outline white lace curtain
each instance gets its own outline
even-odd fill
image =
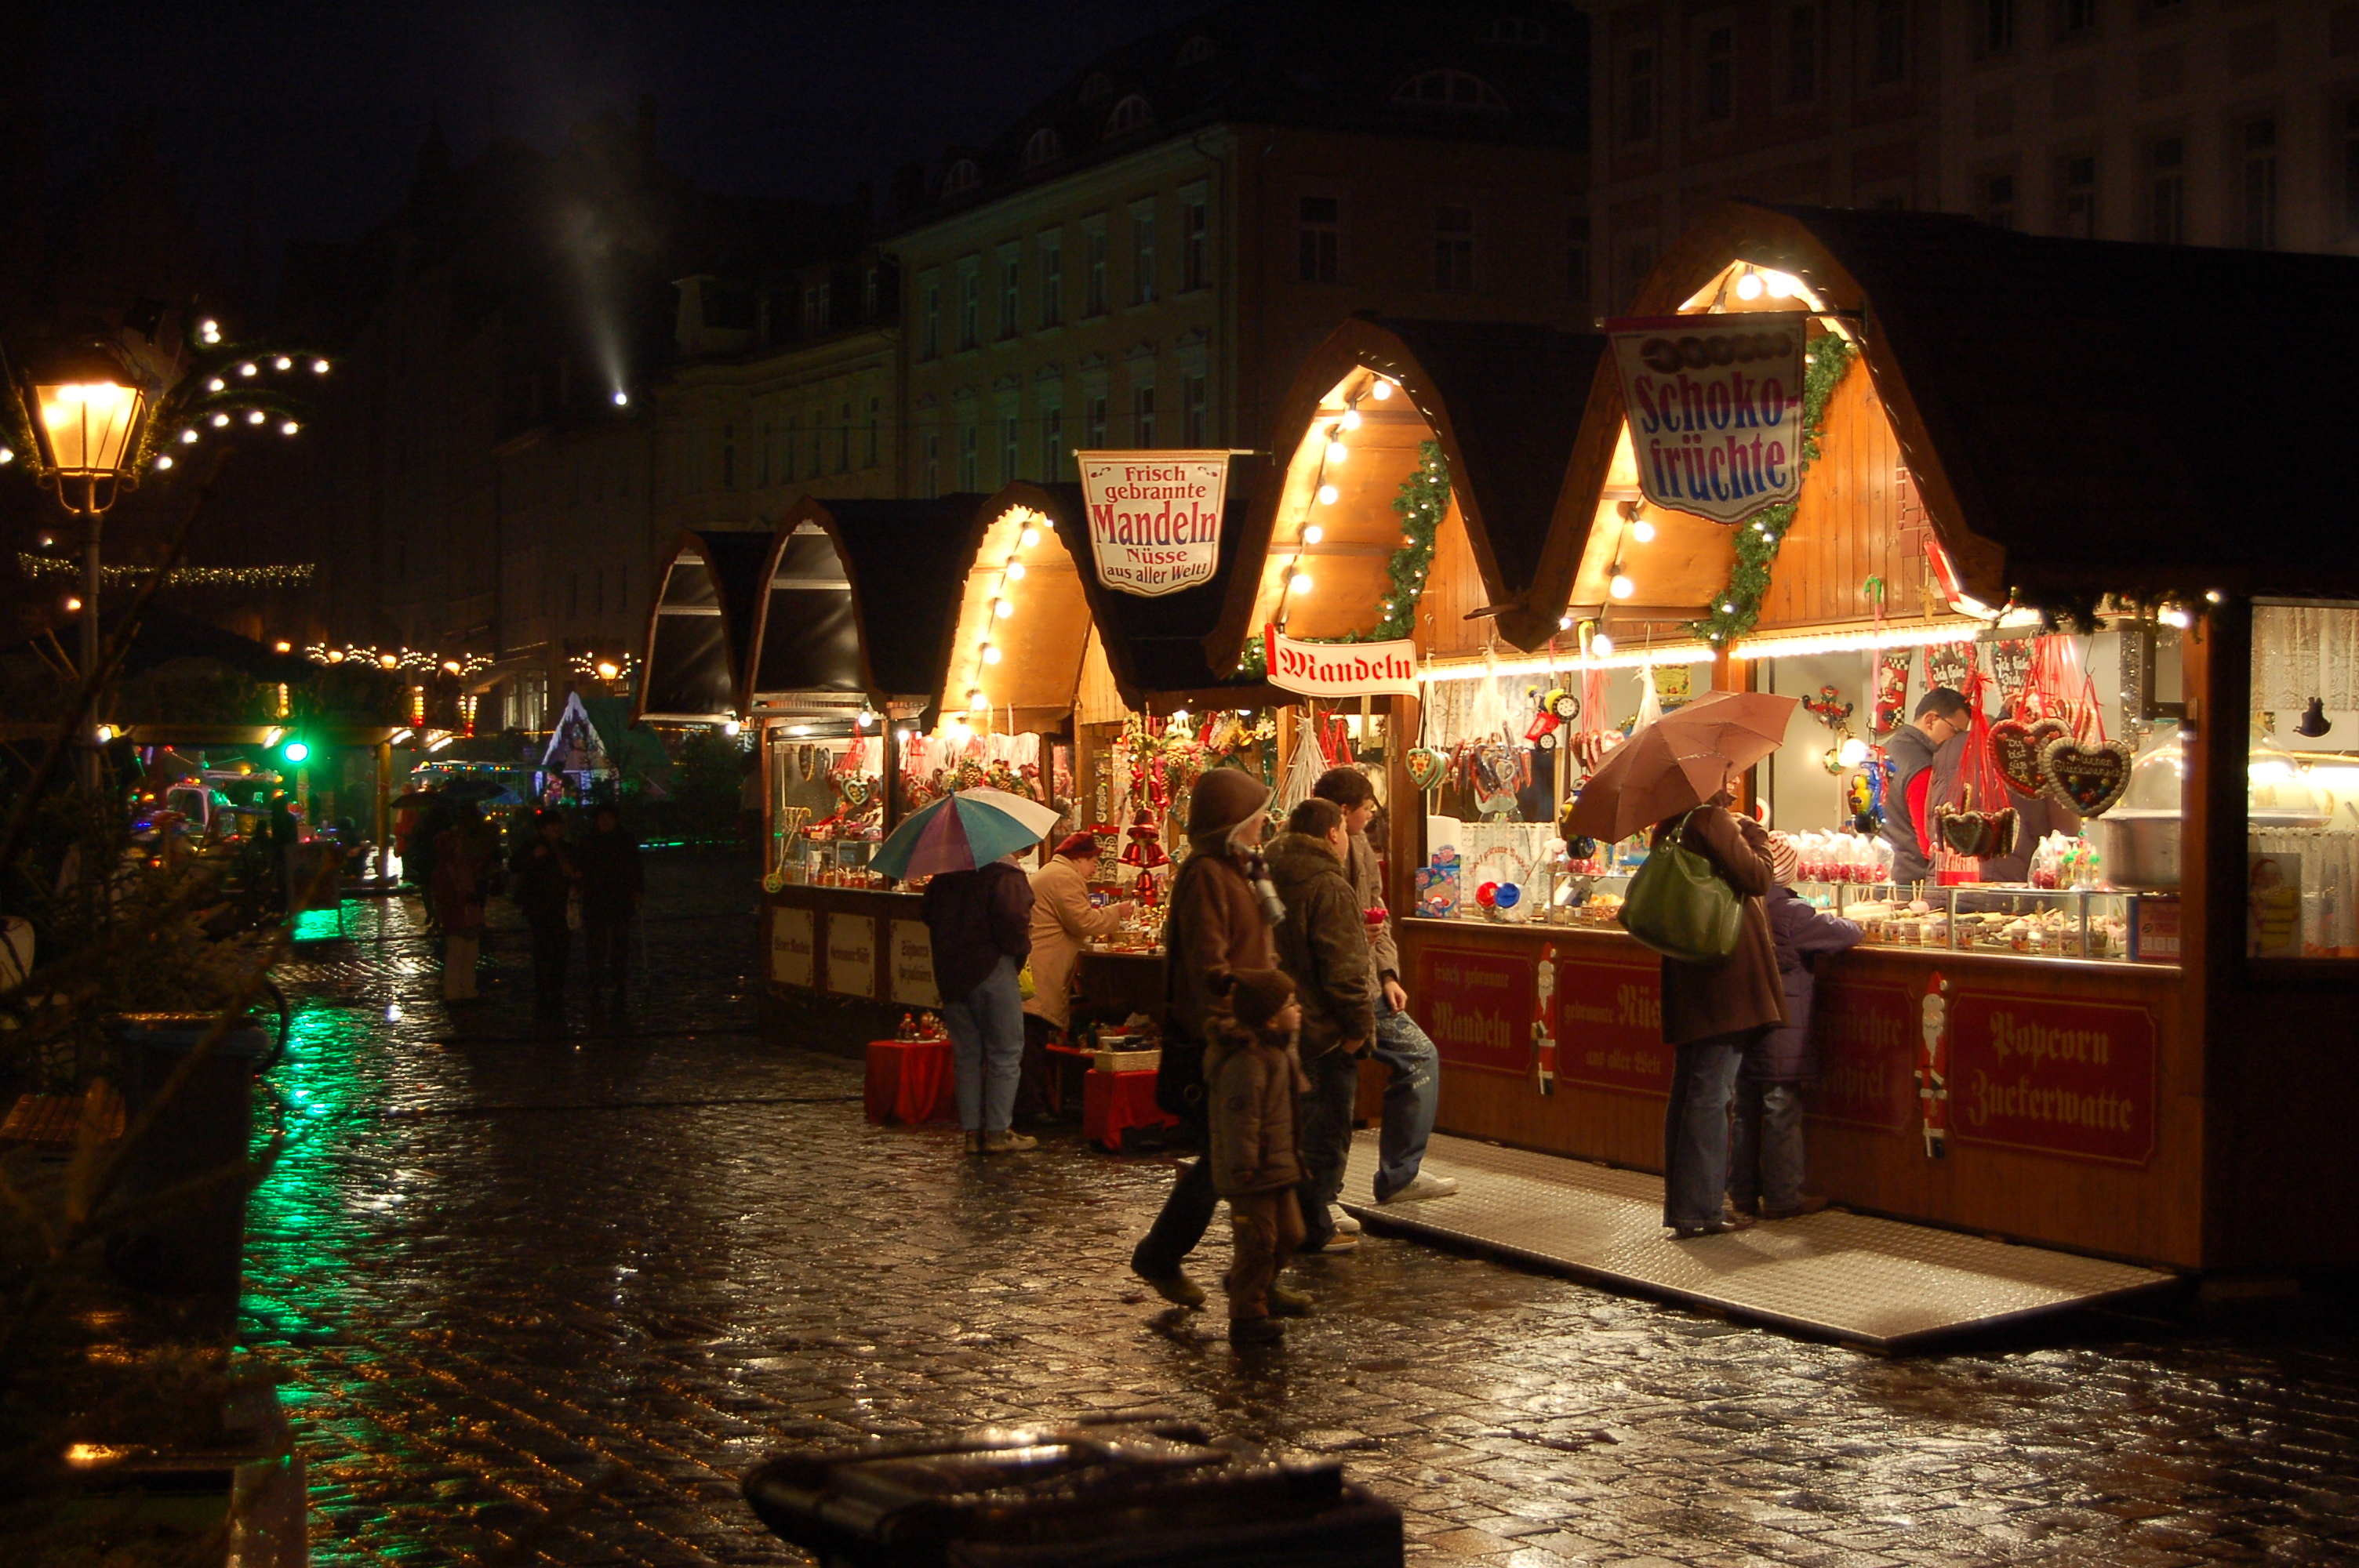
[[[2279,713],[2281,731],[2312,697],[2322,698],[2326,709],[2359,710],[2359,610],[2321,607],[2259,606],[2255,609],[2252,701],[2255,710]]]

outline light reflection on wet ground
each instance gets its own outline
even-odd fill
[[[967,1162],[948,1132],[872,1129],[860,1117],[857,1064],[764,1043],[753,1033],[751,875],[733,863],[657,856],[646,959],[650,985],[628,1028],[594,1017],[580,996],[563,1036],[531,1028],[519,936],[495,937],[494,998],[452,1026],[408,905],[355,901],[288,968],[299,1004],[290,1059],[273,1077],[295,1129],[288,1159],[253,1203],[249,1336],[294,1375],[287,1392],[313,1481],[316,1562],[800,1563],[756,1528],[735,1497],[735,1476],[771,1446],[1156,1401],[1248,1438],[1343,1454],[1352,1472],[1402,1505],[1422,1555],[1547,1568],[1561,1563],[2343,1562],[2359,1554],[2359,1357],[2327,1305],[2229,1326],[2099,1314],[1943,1357],[1884,1362],[1397,1241],[1299,1267],[1322,1304],[1277,1357],[1241,1364],[1209,1319],[1141,1298],[1121,1264],[1170,1179],[1161,1162],[1110,1160],[1067,1139],[1026,1160]],[[1216,1237],[1198,1270],[1209,1283],[1224,1260]]]

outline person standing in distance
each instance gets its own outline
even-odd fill
[[[1343,867],[1363,911],[1379,987],[1373,1056],[1387,1069],[1374,1195],[1379,1204],[1442,1198],[1458,1192],[1455,1180],[1423,1173],[1421,1166],[1435,1119],[1438,1098],[1438,1054],[1431,1040],[1407,1011],[1408,996],[1400,978],[1398,956],[1377,853],[1365,833],[1378,808],[1373,784],[1358,768],[1342,765],[1326,771],[1314,784],[1314,796],[1331,801],[1343,809],[1350,839]],[[1357,1231],[1357,1223],[1345,1216],[1333,1221],[1338,1231]]]
[[[1899,888],[1931,881],[1930,793],[1936,752],[1967,730],[1969,706],[1963,695],[1951,687],[1934,687],[1918,702],[1913,721],[1900,723],[1882,744],[1894,770],[1880,836],[1894,849],[1893,881]]]
[[[1029,1152],[1038,1141],[1013,1130],[1011,1125],[1020,1071],[1024,1036],[1019,970],[1030,953],[1029,926],[1035,900],[1027,876],[1011,855],[973,870],[943,872],[929,879],[919,909],[929,934],[933,970],[945,1023],[951,1037],[957,1105],[967,1153],[990,1154]]]

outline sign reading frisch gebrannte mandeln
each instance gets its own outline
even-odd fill
[[[1798,496],[1807,313],[1743,312],[1610,320],[1606,325],[1620,375],[1641,488],[1647,502],[1730,524]]]
[[[1414,640],[1341,643],[1302,642],[1284,636],[1273,627],[1265,628],[1266,681],[1275,687],[1314,697],[1338,698],[1386,694],[1414,694],[1417,688],[1417,649]]]
[[[1212,580],[1217,569],[1229,453],[1224,450],[1077,451],[1076,455],[1098,579],[1107,589],[1145,597],[1161,596]]]

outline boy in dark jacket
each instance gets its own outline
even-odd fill
[[[1233,1266],[1224,1281],[1230,1299],[1230,1336],[1233,1345],[1267,1343],[1281,1336],[1270,1313],[1298,1314],[1308,1309],[1309,1300],[1275,1284],[1276,1274],[1304,1238],[1303,1221],[1294,1195],[1302,1174],[1296,1144],[1298,1095],[1304,1084],[1294,1043],[1303,1015],[1292,979],[1277,970],[1250,968],[1234,971],[1229,1015],[1212,1031],[1205,1054],[1210,1161],[1215,1192],[1229,1202],[1234,1243]]]
[[[1344,871],[1349,843],[1343,813],[1333,802],[1315,797],[1294,808],[1286,831],[1266,851],[1271,878],[1286,914],[1277,931],[1278,967],[1295,980],[1303,1016],[1299,1049],[1310,1087],[1303,1103],[1299,1152],[1305,1175],[1300,1197],[1306,1251],[1344,1251],[1356,1246],[1356,1237],[1337,1234],[1330,1207],[1340,1194],[1349,1151],[1359,1062],[1374,1040],[1378,990],[1363,905]]]
[[[1792,890],[1798,855],[1785,835],[1769,836],[1774,884],[1766,901],[1784,996],[1787,1024],[1759,1036],[1745,1052],[1738,1084],[1729,1189],[1730,1201],[1738,1212],[1774,1220],[1795,1217],[1825,1208],[1826,1199],[1804,1193],[1805,1163],[1800,1083],[1821,1070],[1810,1032],[1817,957],[1846,949],[1863,939],[1859,925],[1817,910]]]

